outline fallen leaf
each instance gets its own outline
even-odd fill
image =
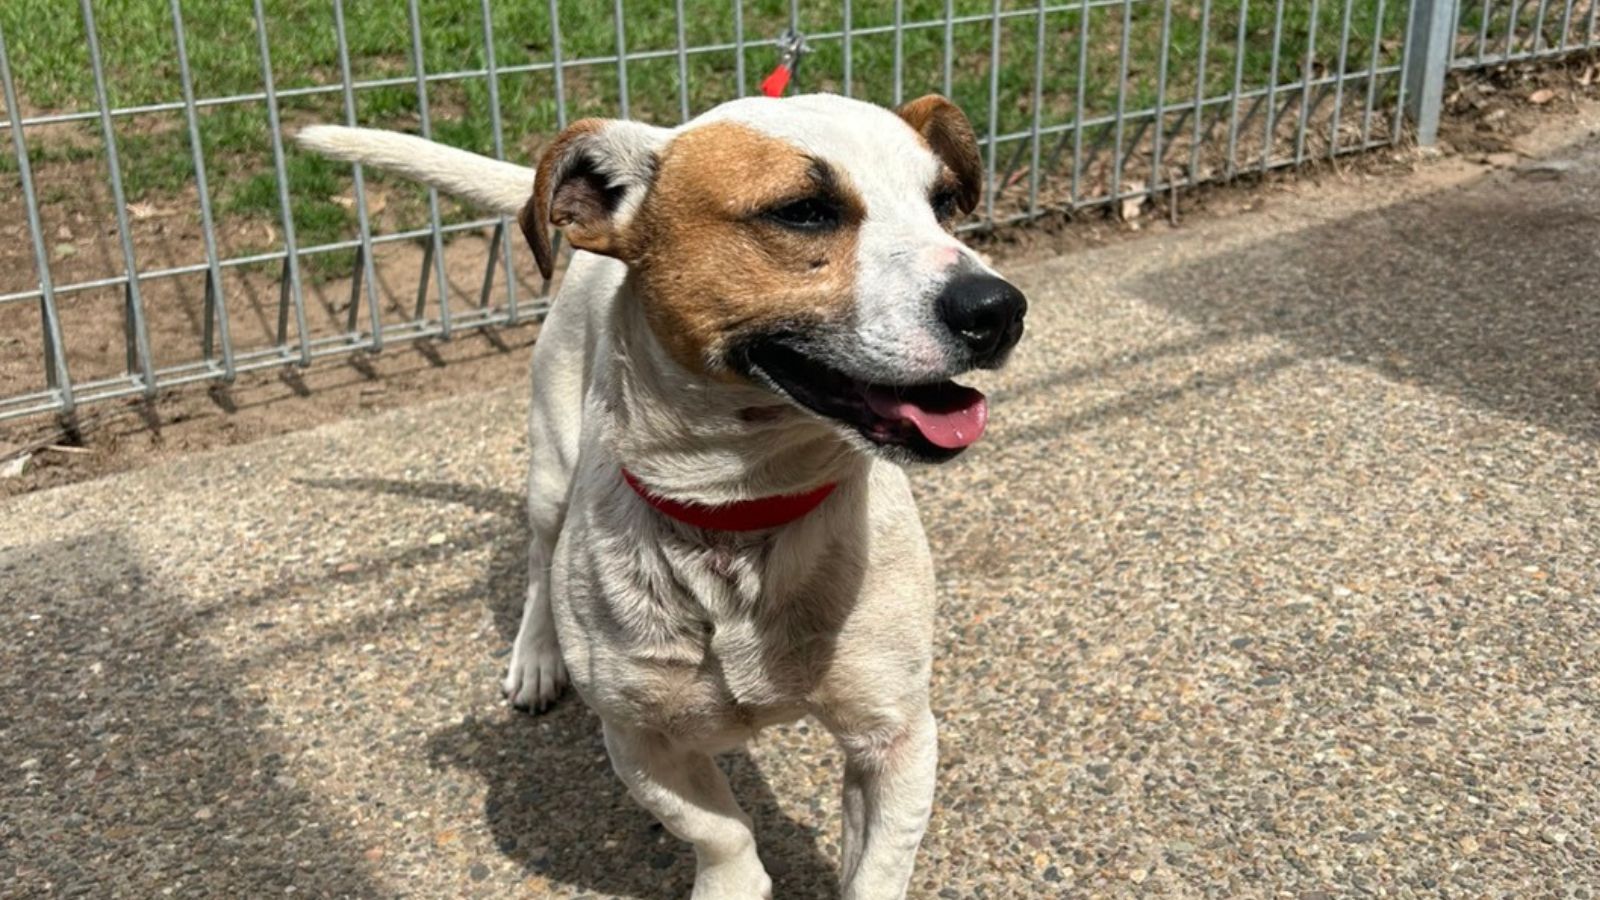
[[[368,189],[366,193],[366,204],[369,215],[376,215],[385,209],[387,202],[386,196],[381,192]],[[354,211],[357,207],[357,201],[353,192],[328,197],[331,202],[347,210]]]
[[[1532,93],[1529,97],[1529,101],[1537,105],[1542,105],[1551,101],[1555,96],[1555,91],[1549,88],[1543,88]]]
[[[1137,218],[1142,213],[1142,208],[1149,196],[1144,193],[1146,186],[1144,182],[1136,180],[1125,182],[1124,188],[1127,192],[1134,195],[1126,197],[1120,202],[1119,211],[1122,220],[1127,221]]]
[[[0,478],[18,477],[24,474],[32,457],[31,453],[24,452],[0,464]]]

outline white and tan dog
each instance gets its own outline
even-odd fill
[[[928,699],[935,582],[924,532],[900,463],[948,461],[980,436],[988,414],[982,394],[948,380],[971,369],[999,367],[1021,335],[1026,300],[949,233],[954,216],[976,206],[983,182],[977,143],[964,114],[936,95],[890,110],[831,95],[731,101],[674,130],[621,121],[580,120],[558,136],[533,171],[394,133],[320,126],[302,131],[300,143],[327,155],[396,170],[519,219],[543,273],[552,271],[550,225],[562,226],[577,250],[534,351],[529,480],[530,586],[504,689],[515,705],[544,708],[569,680],[601,719],[611,762],[633,796],[698,853],[694,898],[770,897],[751,827],[711,755],[740,746],[762,727],[812,714],[836,735],[845,756],[842,886],[845,898],[902,897],[933,802],[937,741]]]

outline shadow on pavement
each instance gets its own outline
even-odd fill
[[[337,839],[339,815],[294,782],[264,700],[198,637],[192,606],[165,593],[136,552],[114,533],[0,552],[0,584],[5,585],[0,623],[8,637],[0,693],[15,700],[0,710],[0,737],[7,775],[0,784],[0,894],[90,896],[243,896],[283,896],[291,890],[316,896],[372,896],[382,893],[363,871],[361,851]]]
[[[667,833],[651,815],[634,803],[611,769],[600,736],[600,722],[570,691],[555,710],[537,718],[518,713],[473,720],[434,734],[428,743],[434,766],[471,770],[488,785],[484,814],[499,850],[526,872],[584,890],[643,898],[675,898],[689,895],[696,863],[690,846]],[[745,752],[719,758],[741,804],[754,820],[760,852],[774,881],[774,896],[827,898],[838,895],[834,866],[816,849],[817,834],[784,815],[761,773]]]
[[[1373,367],[1388,378],[1456,396],[1470,404],[1529,423],[1590,440],[1600,439],[1600,154],[1589,140],[1515,172],[1488,176],[1465,185],[1290,234],[1278,234],[1246,248],[1172,266],[1129,285],[1133,295],[1195,321],[1209,333],[1268,334],[1294,342],[1306,355],[1337,357]]]

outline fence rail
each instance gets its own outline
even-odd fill
[[[300,154],[285,133],[312,120],[406,129],[495,156],[524,158],[572,117],[599,114],[677,122],[749,90],[777,59],[776,38],[786,27],[806,36],[798,88],[834,91],[892,105],[927,91],[944,92],[966,108],[980,133],[989,187],[982,207],[959,227],[968,232],[1096,206],[1132,215],[1145,200],[1194,185],[1379,147],[1434,133],[1446,71],[1597,48],[1596,0],[948,0],[885,0],[806,5],[778,0],[678,0],[673,4],[491,3],[469,12],[456,0],[370,0],[359,7],[331,0],[321,20],[289,15],[284,0],[176,0],[108,21],[93,1],[22,0],[0,7],[0,77],[11,156],[0,155],[0,211],[10,230],[0,245],[0,419],[77,410],[80,406],[239,374],[538,317],[547,293],[505,219],[483,217],[427,190]]]

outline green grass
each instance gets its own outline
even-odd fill
[[[20,90],[33,110],[92,110],[94,98],[83,24],[68,0],[3,0],[0,12]],[[1079,60],[1080,12],[1073,4],[1046,17],[1040,117],[1045,126],[1075,119],[1080,68],[1086,118],[1111,113],[1118,94],[1124,7],[1095,7],[1089,15],[1087,56]],[[100,0],[95,5],[112,104],[126,106],[172,101],[181,97],[173,32],[165,0]],[[214,197],[220,217],[275,224],[280,217],[264,103],[206,108],[200,124]],[[261,80],[250,4],[240,0],[186,0],[184,10],[195,89],[202,98],[259,91]],[[340,69],[329,0],[265,0],[277,89],[337,83]],[[192,180],[187,131],[180,111],[116,120],[130,201],[173,196]],[[404,0],[346,0],[346,17],[355,79],[406,78],[411,74],[409,27]],[[288,148],[295,228],[303,246],[353,235],[353,213],[333,199],[349,189],[349,168],[302,155]],[[994,119],[1001,133],[1024,130],[1032,124],[1037,19],[1031,12],[1003,22]],[[476,4],[459,0],[421,0],[422,44],[430,72],[476,69],[484,64],[483,35]],[[499,91],[508,153],[525,159],[556,131],[558,112],[552,75],[540,72],[502,75]],[[431,85],[429,95],[435,138],[485,153],[492,149],[487,83],[477,78]],[[988,20],[957,25],[952,33],[952,93],[983,133],[989,125],[991,27]],[[1130,8],[1125,106],[1138,110],[1156,101],[1163,11],[1162,0],[1135,0]],[[495,54],[502,68],[550,59],[550,29],[546,4],[532,0],[494,3]],[[1172,0],[1165,103],[1192,103],[1199,76],[1200,0]],[[1375,22],[1378,0],[1353,0],[1347,69],[1365,68],[1377,36],[1380,65],[1398,64],[1407,3],[1389,0],[1383,22]],[[677,61],[671,57],[629,63],[630,111],[635,118],[675,123],[679,109]],[[616,52],[611,5],[593,0],[565,0],[559,21],[568,62]],[[1211,9],[1204,74],[1206,96],[1226,95],[1234,85],[1241,0],[1214,0]],[[893,36],[859,34],[852,45],[855,95],[886,104],[893,102]],[[943,89],[944,28],[908,30],[904,36],[904,99]],[[620,101],[614,65],[569,66],[566,116],[617,115]],[[1271,0],[1248,2],[1241,85],[1248,91],[1270,81],[1276,8]],[[689,56],[688,96],[694,113],[736,96],[734,53],[727,51]],[[672,49],[677,35],[672,4],[631,0],[625,9],[629,51]],[[419,106],[413,85],[360,91],[357,114],[364,125],[415,130]],[[1278,83],[1298,81],[1313,23],[1310,0],[1284,0]],[[732,41],[729,0],[686,0],[685,33],[690,46]],[[842,45],[836,40],[816,42],[797,83],[802,90],[841,90]],[[1343,1],[1318,3],[1314,57],[1321,72],[1338,65]],[[774,37],[788,22],[784,0],[747,0],[744,13],[747,41]],[[334,94],[281,101],[284,124],[342,120],[341,100]],[[33,140],[36,164],[81,158],[98,139],[98,123],[89,122],[80,140]],[[801,30],[814,34],[841,30],[838,4],[802,4]],[[855,31],[891,24],[894,10],[890,0],[856,0]],[[752,92],[774,61],[771,49],[753,46],[746,54],[746,90]],[[905,23],[942,18],[943,0],[905,0]],[[412,225],[422,221],[416,192],[388,183]],[[988,15],[990,2],[958,0],[955,15]],[[1003,9],[1032,10],[1032,5],[1005,0]]]

